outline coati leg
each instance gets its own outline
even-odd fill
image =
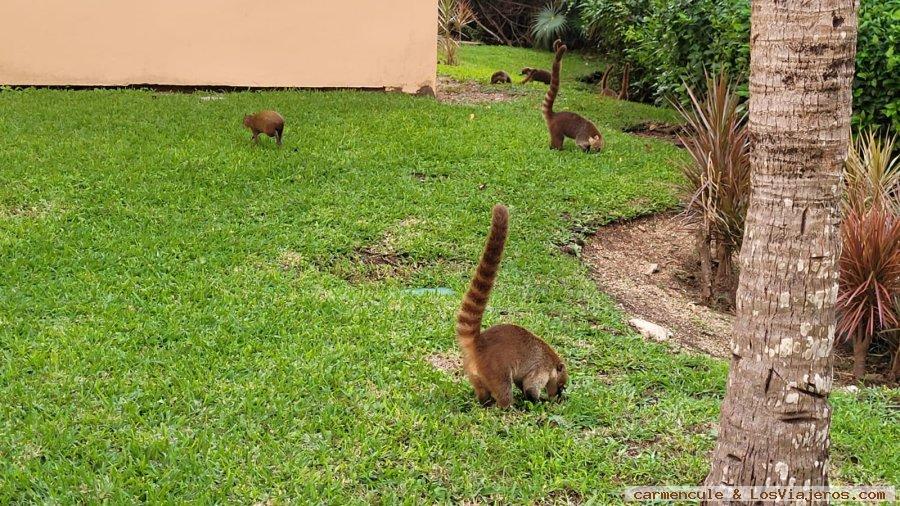
[[[520,83],[523,84],[530,82],[532,80],[533,76],[532,74],[528,74],[526,78]]]
[[[523,382],[523,391],[527,399],[532,402],[539,402],[541,391],[549,381],[549,375],[545,373],[533,373],[526,376]]]
[[[253,132],[252,141],[255,143],[253,144],[258,144],[258,137],[260,133],[260,131],[256,130],[251,131]]]
[[[499,408],[506,409],[511,405],[512,398],[511,385],[508,381],[501,383],[497,383],[490,386],[491,393]]]
[[[488,406],[493,403],[493,399],[491,394],[489,390],[485,387],[483,383],[479,378],[473,376],[469,378],[475,392],[478,402],[483,406]]]
[[[565,138],[564,133],[553,130],[551,132],[551,139],[550,148],[557,150],[562,150]]]
[[[280,129],[276,129],[275,134],[276,142],[278,146],[282,146],[282,140],[283,128],[278,128]]]

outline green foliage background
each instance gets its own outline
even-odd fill
[[[597,48],[615,60],[630,63],[635,70],[632,82],[637,97],[662,102],[671,97],[686,101],[684,82],[695,88],[702,84],[704,69],[712,71],[724,69],[734,76],[742,77],[741,89],[746,95],[746,79],[749,69],[750,0],[576,0],[572,5],[581,35]],[[872,126],[900,130],[900,48],[900,0],[862,0],[860,5],[856,78],[854,84],[854,122],[857,127]]]

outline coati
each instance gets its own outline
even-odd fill
[[[491,84],[510,83],[512,82],[511,78],[506,72],[501,70],[496,72],[492,75],[490,80]]]
[[[630,83],[629,84],[630,64],[626,64],[624,68],[620,91],[618,97],[619,100],[628,100],[629,96],[628,92]]]
[[[551,74],[545,70],[526,67],[522,69],[520,74],[526,76],[522,83],[523,84],[527,83],[531,81],[536,81],[541,82],[545,84],[551,84]]]
[[[601,79],[600,86],[600,94],[604,96],[615,98],[616,94],[614,90],[610,89],[607,84],[609,74],[610,74],[613,67],[610,64],[604,72]]]
[[[243,120],[244,126],[249,128],[253,134],[252,139],[254,143],[258,143],[258,134],[263,133],[270,137],[275,137],[277,145],[281,146],[284,126],[284,119],[279,113],[269,110],[264,110],[251,115],[246,115]]]
[[[601,95],[619,99],[620,100],[627,100],[628,98],[629,77],[630,69],[630,64],[626,64],[624,68],[621,83],[621,90],[617,93],[611,88],[607,84],[608,77],[613,67],[611,66],[607,68],[602,77],[600,87],[601,88],[600,93]]]
[[[466,374],[474,389],[478,400],[484,407],[495,401],[500,408],[508,408],[512,402],[511,382],[520,388],[528,399],[533,402],[540,400],[541,389],[546,388],[548,398],[558,398],[562,395],[568,380],[567,370],[562,360],[548,344],[524,328],[515,325],[505,324],[495,325],[481,332],[482,318],[498,271],[508,231],[508,209],[502,205],[494,205],[492,213],[491,228],[479,263],[474,276],[464,297],[457,318],[456,336],[463,353],[463,363]]]
[[[572,138],[581,149],[586,152],[598,152],[603,148],[604,142],[601,134],[593,123],[577,114],[570,112],[554,112],[553,107],[559,88],[561,59],[568,48],[558,39],[554,44],[556,54],[552,69],[551,83],[542,105],[542,110],[550,135],[550,148],[561,150],[566,137]]]

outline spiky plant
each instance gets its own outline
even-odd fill
[[[701,263],[701,294],[704,304],[710,304],[714,291],[733,303],[736,286],[733,256],[740,249],[749,200],[750,183],[749,139],[746,124],[747,114],[727,74],[721,73],[711,77],[707,75],[705,93],[702,98],[686,85],[691,104],[688,109],[675,102],[671,102],[687,123],[679,138],[690,155],[691,161],[680,166],[687,182],[688,203],[686,213],[698,221],[698,247]],[[718,264],[714,277],[712,271],[713,255]]]
[[[898,316],[896,312],[895,299],[900,291],[900,220],[894,212],[884,207],[874,206],[863,212],[851,210],[842,223],[842,251],[840,259],[840,280],[837,304],[838,310],[838,335],[843,339],[852,343],[854,354],[853,374],[857,379],[864,375],[866,358],[870,344],[879,331],[889,329],[898,325]]]
[[[879,136],[876,131],[870,129],[860,133],[853,139],[845,167],[843,246],[840,268],[841,280],[838,303],[839,319],[839,338],[852,344],[854,356],[854,376],[859,378],[865,373],[865,363],[870,345],[879,336],[888,339],[897,333],[890,330],[897,326],[900,316],[898,304],[900,297],[900,233],[900,163],[892,155],[896,137],[888,135]],[[900,361],[900,347],[895,352],[892,369],[894,375]]]
[[[531,32],[535,47],[549,48],[553,42],[564,35],[569,26],[568,9],[565,1],[555,1],[547,4],[536,13],[532,27]]]
[[[438,41],[439,51],[443,54],[444,62],[448,65],[458,65],[458,59],[457,55],[463,28],[476,20],[475,15],[467,0],[438,0]]]
[[[896,139],[893,135],[886,134],[879,136],[875,130],[870,129],[859,133],[853,141],[845,167],[845,181],[844,204],[847,211],[853,210],[861,213],[874,206],[883,206],[892,209],[895,214],[900,212],[900,156],[892,156]]]

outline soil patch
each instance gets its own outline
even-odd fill
[[[684,148],[683,143],[679,140],[677,135],[681,130],[683,126],[664,123],[650,122],[640,123],[640,124],[628,127],[622,131],[644,137],[654,138],[668,141],[679,147]]]
[[[436,97],[440,102],[471,104],[509,101],[523,95],[523,92],[513,89],[511,84],[483,85],[474,81],[461,82],[446,76],[438,76],[438,85]]]
[[[410,239],[422,235],[422,221],[414,217],[407,217],[389,226],[377,240],[354,248],[350,251],[313,259],[309,262],[317,269],[337,276],[352,284],[359,284],[394,279],[407,283],[412,281],[420,271],[428,269],[451,270],[453,271],[463,269],[463,264],[457,260],[438,257],[424,258],[406,250],[405,246]],[[282,268],[289,270],[304,263],[303,259],[290,251],[280,254],[278,261]]]
[[[615,298],[629,314],[667,327],[672,333],[671,340],[682,346],[717,357],[726,358],[730,356],[729,343],[733,315],[716,311],[699,304],[696,278],[699,266],[695,259],[694,236],[679,214],[662,214],[603,226],[585,243],[582,256],[602,290]]]
[[[431,366],[440,371],[451,376],[456,380],[462,379],[462,359],[458,353],[445,352],[447,353],[438,353],[426,356],[425,359]]]
[[[679,347],[683,347],[721,358],[730,358],[729,341],[734,318],[733,312],[712,309],[700,304],[698,277],[699,269],[693,231],[680,214],[666,213],[615,223],[599,228],[593,236],[586,237],[583,248],[577,248],[577,243],[562,245],[561,250],[572,253],[571,248],[580,249],[581,256],[601,290],[613,297],[628,314],[666,327],[672,332],[669,341]],[[865,384],[883,384],[887,382],[885,373],[890,369],[890,352],[872,347],[867,365],[869,374],[862,379]],[[852,374],[852,352],[839,345],[836,349],[834,374],[836,385],[855,384]]]

